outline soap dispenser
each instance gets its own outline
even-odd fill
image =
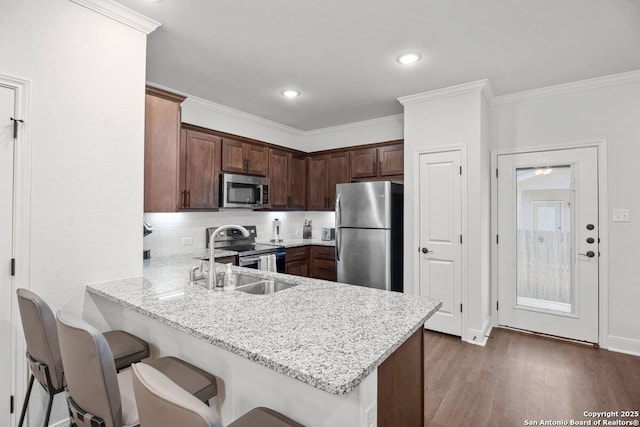
[[[230,294],[234,292],[236,283],[236,278],[233,274],[231,268],[232,263],[228,263],[227,265],[227,269],[224,276],[224,287],[223,289],[225,294]]]

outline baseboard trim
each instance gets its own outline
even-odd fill
[[[483,325],[482,330],[468,329],[467,337],[470,337],[466,342],[476,345],[485,346],[487,342],[492,329],[491,323],[491,319],[487,318]]]
[[[608,335],[607,340],[608,350],[632,355],[636,356],[640,356],[640,340],[633,339],[616,336]]]

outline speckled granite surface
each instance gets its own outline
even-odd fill
[[[209,290],[200,285],[188,285],[188,270],[196,262],[192,254],[188,255],[147,260],[142,277],[88,285],[88,291],[173,327],[179,330],[330,393],[345,394],[352,390],[422,325],[442,304],[426,297],[419,297],[283,274],[233,267],[239,273],[297,284],[299,285],[270,295],[253,295],[239,292],[229,295]]]

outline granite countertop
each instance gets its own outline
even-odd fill
[[[424,322],[440,308],[441,303],[433,299],[296,276],[232,266],[236,272],[261,278],[273,279],[299,285],[270,295],[254,295],[237,292],[229,295],[209,290],[202,285],[188,285],[188,274],[190,267],[198,263],[191,255],[150,259],[145,263],[144,276],[88,285],[88,292],[102,297],[173,327],[181,331],[320,389],[335,394],[347,394],[353,389],[416,331],[423,327]]]
[[[277,246],[284,246],[285,248],[305,246],[313,245],[324,246],[335,246],[335,240],[326,241],[319,239],[297,239],[293,238],[289,239],[285,238],[282,242],[275,243],[268,240],[258,240],[255,242],[262,244]]]

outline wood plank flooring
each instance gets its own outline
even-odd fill
[[[462,342],[459,337],[425,331],[425,426],[525,426],[525,421],[558,420],[564,421],[589,419],[582,414],[586,411],[618,411],[629,410],[640,411],[640,357],[617,353],[569,342],[499,328],[493,330],[485,348]],[[640,417],[607,419],[640,420]]]

